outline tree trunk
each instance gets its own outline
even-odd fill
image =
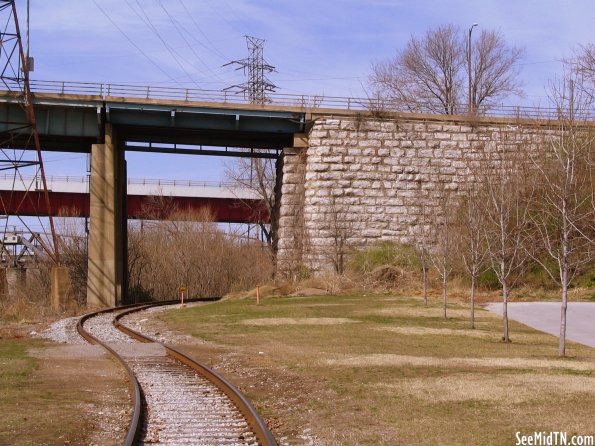
[[[447,274],[445,270],[443,270],[442,277],[442,284],[443,304],[443,315],[444,319],[447,319]]]
[[[508,284],[505,282],[503,285],[503,342],[510,342],[509,333],[509,327],[507,310],[508,298],[509,291],[508,288]]]
[[[566,283],[562,283],[562,297],[561,314],[560,331],[559,352],[559,356],[564,357],[565,355],[565,345],[566,325],[567,305],[567,301],[568,287]]]
[[[422,266],[422,277],[423,285],[424,303],[426,307],[428,305],[427,286],[427,268],[425,264],[425,262]]]
[[[472,329],[475,329],[474,311],[475,291],[475,274],[471,274],[471,278],[470,307],[470,325]]]

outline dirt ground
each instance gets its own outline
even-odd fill
[[[127,381],[125,375],[114,361],[107,356],[100,347],[85,345],[68,345],[33,339],[28,334],[33,330],[43,328],[39,325],[11,324],[0,329],[0,353],[0,371],[3,396],[0,400],[0,445],[122,445],[130,418],[131,407]]]

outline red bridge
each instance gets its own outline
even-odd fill
[[[196,212],[208,208],[216,222],[235,223],[268,223],[270,218],[264,203],[254,192],[230,183],[220,182],[201,182],[181,180],[128,179],[126,205],[128,219],[170,219],[183,212]],[[43,195],[35,177],[19,177],[15,179],[13,175],[0,176],[0,205],[4,215],[42,216],[48,214]],[[87,177],[72,176],[48,177],[52,215],[57,216],[88,217],[90,210],[89,183]]]

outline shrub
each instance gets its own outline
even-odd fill
[[[370,247],[355,253],[352,257],[348,265],[348,270],[362,274],[366,274],[371,272],[381,266],[390,265],[406,270],[419,270],[421,266],[418,253],[414,247],[407,245],[389,241],[382,241],[376,243]]]

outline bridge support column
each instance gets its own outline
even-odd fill
[[[126,170],[124,152],[119,146],[115,132],[110,124],[106,124],[105,143],[92,145],[91,154],[90,199],[90,223],[88,257],[87,307],[102,307],[120,305],[125,300],[127,259],[127,227],[125,203],[126,198]]]
[[[283,161],[280,167],[282,171],[281,184],[282,193],[279,201],[277,253],[276,260],[276,276],[290,278],[296,280],[303,266],[304,251],[308,244],[308,239],[305,226],[304,217],[305,183],[307,148],[286,148],[283,152]]]

